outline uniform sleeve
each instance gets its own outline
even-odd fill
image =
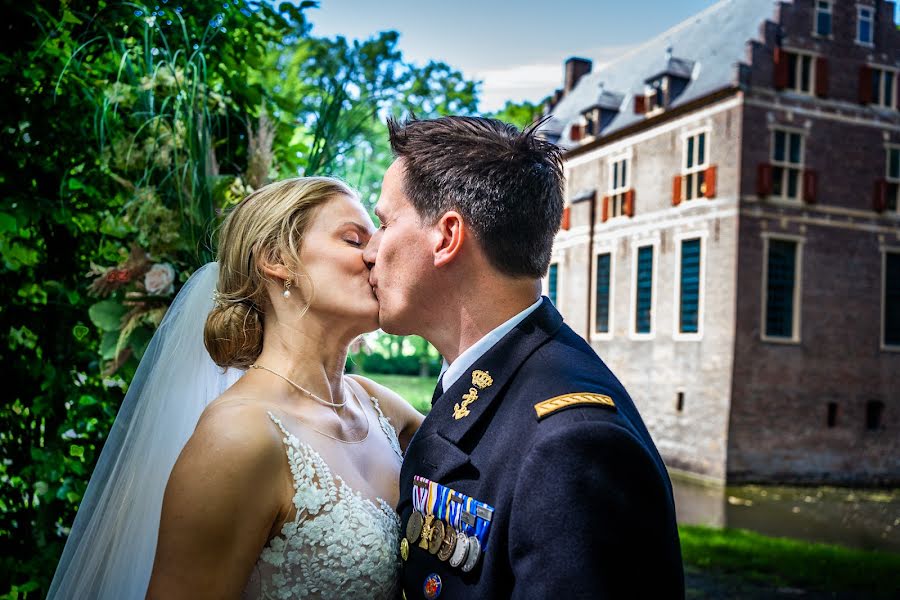
[[[586,421],[573,422],[567,419],[557,424],[547,420],[541,427],[551,427],[526,454],[517,482],[511,511],[509,552],[514,575],[512,598],[585,598],[600,599],[644,596],[652,590],[654,598],[683,598],[680,552],[667,480],[651,457],[649,452],[629,431],[608,422]]]

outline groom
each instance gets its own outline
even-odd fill
[[[592,348],[569,328],[551,302],[539,294],[563,208],[561,160],[556,146],[498,121],[481,118],[449,117],[388,124],[395,160],[386,173],[376,211],[382,225],[365,250],[371,285],[380,303],[380,324],[387,333],[421,335],[432,343],[448,363],[437,385],[430,413],[406,450],[400,481],[402,584],[405,598],[684,598],[683,574],[670,480],[662,461],[629,395]]]

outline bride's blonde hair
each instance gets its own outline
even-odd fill
[[[300,259],[303,236],[314,216],[316,209],[335,196],[344,195],[356,198],[357,194],[341,180],[325,177],[303,177],[279,181],[265,186],[247,196],[227,215],[220,229],[218,251],[219,273],[214,307],[207,318],[204,330],[205,345],[214,362],[222,367],[248,368],[261,353],[263,338],[263,316],[269,301],[266,292],[267,277],[258,266],[261,259],[267,262],[284,264],[293,272],[295,284],[299,277],[305,277]]]

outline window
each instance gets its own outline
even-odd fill
[[[685,139],[683,179],[683,190],[682,197],[686,200],[691,200],[703,197],[705,193],[705,172],[707,165],[706,133],[702,132],[690,136]]]
[[[557,305],[558,279],[558,263],[554,263],[550,265],[548,275],[548,297],[554,305]]]
[[[664,109],[666,107],[668,98],[669,77],[663,77],[650,83],[648,91],[646,94],[647,102],[646,108],[647,112]]]
[[[814,59],[813,55],[792,52],[785,53],[788,66],[787,70],[788,74],[787,88],[794,91],[807,94],[814,94]]]
[[[798,315],[799,288],[798,283],[798,242],[793,240],[766,238],[766,260],[764,273],[765,285],[764,312],[764,339],[798,341]]]
[[[611,253],[605,253],[596,255],[596,261],[595,274],[596,278],[595,287],[595,319],[594,332],[600,334],[610,334],[611,279]]]
[[[894,109],[896,106],[895,94],[896,80],[896,73],[890,70],[875,68],[869,68],[871,80],[871,93],[869,102],[874,105]]]
[[[677,392],[676,403],[676,411],[680,413],[684,411],[684,392]]]
[[[626,215],[626,193],[630,187],[630,157],[624,157],[610,162],[610,168],[609,189],[608,193],[610,205],[609,206],[609,214],[610,218]]]
[[[855,42],[866,45],[873,45],[873,25],[874,13],[873,8],[860,6],[858,7],[857,30],[857,38]]]
[[[681,254],[679,298],[679,333],[699,333],[701,258],[701,242],[699,238],[682,240],[681,247]]]
[[[838,410],[838,406],[836,402],[829,402],[827,406],[827,424],[828,428],[834,428],[836,425],[837,414]]]
[[[635,334],[650,334],[652,330],[653,273],[653,246],[643,246],[637,250],[637,262],[635,274],[636,281],[635,310]]]
[[[783,130],[774,130],[772,140],[772,191],[774,196],[790,200],[799,200],[801,196],[801,179],[803,160],[804,142],[802,134]]]
[[[900,147],[894,146],[887,146],[886,178],[887,185],[886,204],[887,210],[897,212],[900,208]]]
[[[815,33],[820,36],[826,37],[831,35],[832,31],[832,9],[831,2],[826,0],[816,0],[815,27]]]
[[[883,321],[882,346],[900,348],[900,252],[884,252],[883,281]]]
[[[884,408],[884,403],[879,401],[868,401],[866,407],[866,428],[870,431],[874,431],[881,428],[882,416]]]
[[[600,132],[600,110],[596,108],[583,112],[582,114],[585,120],[585,136],[598,136]]]

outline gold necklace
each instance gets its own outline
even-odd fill
[[[315,401],[325,406],[333,408],[340,408],[345,406],[347,400],[337,403],[325,400],[291,380],[285,376],[267,367],[255,363],[250,365],[251,368],[267,371],[279,377]]]
[[[310,426],[305,420],[297,419],[301,422],[309,429],[321,435],[340,442],[348,444],[356,444],[364,442],[368,438],[370,431],[370,421],[361,401],[356,393],[351,386],[349,386],[351,394],[356,400],[365,419],[366,425],[366,433],[360,440],[347,440],[332,435]],[[251,368],[264,369],[284,379],[297,387],[300,387],[278,373],[264,367],[254,365]],[[323,401],[327,406],[333,404]],[[347,403],[345,401],[338,406],[342,406]]]

